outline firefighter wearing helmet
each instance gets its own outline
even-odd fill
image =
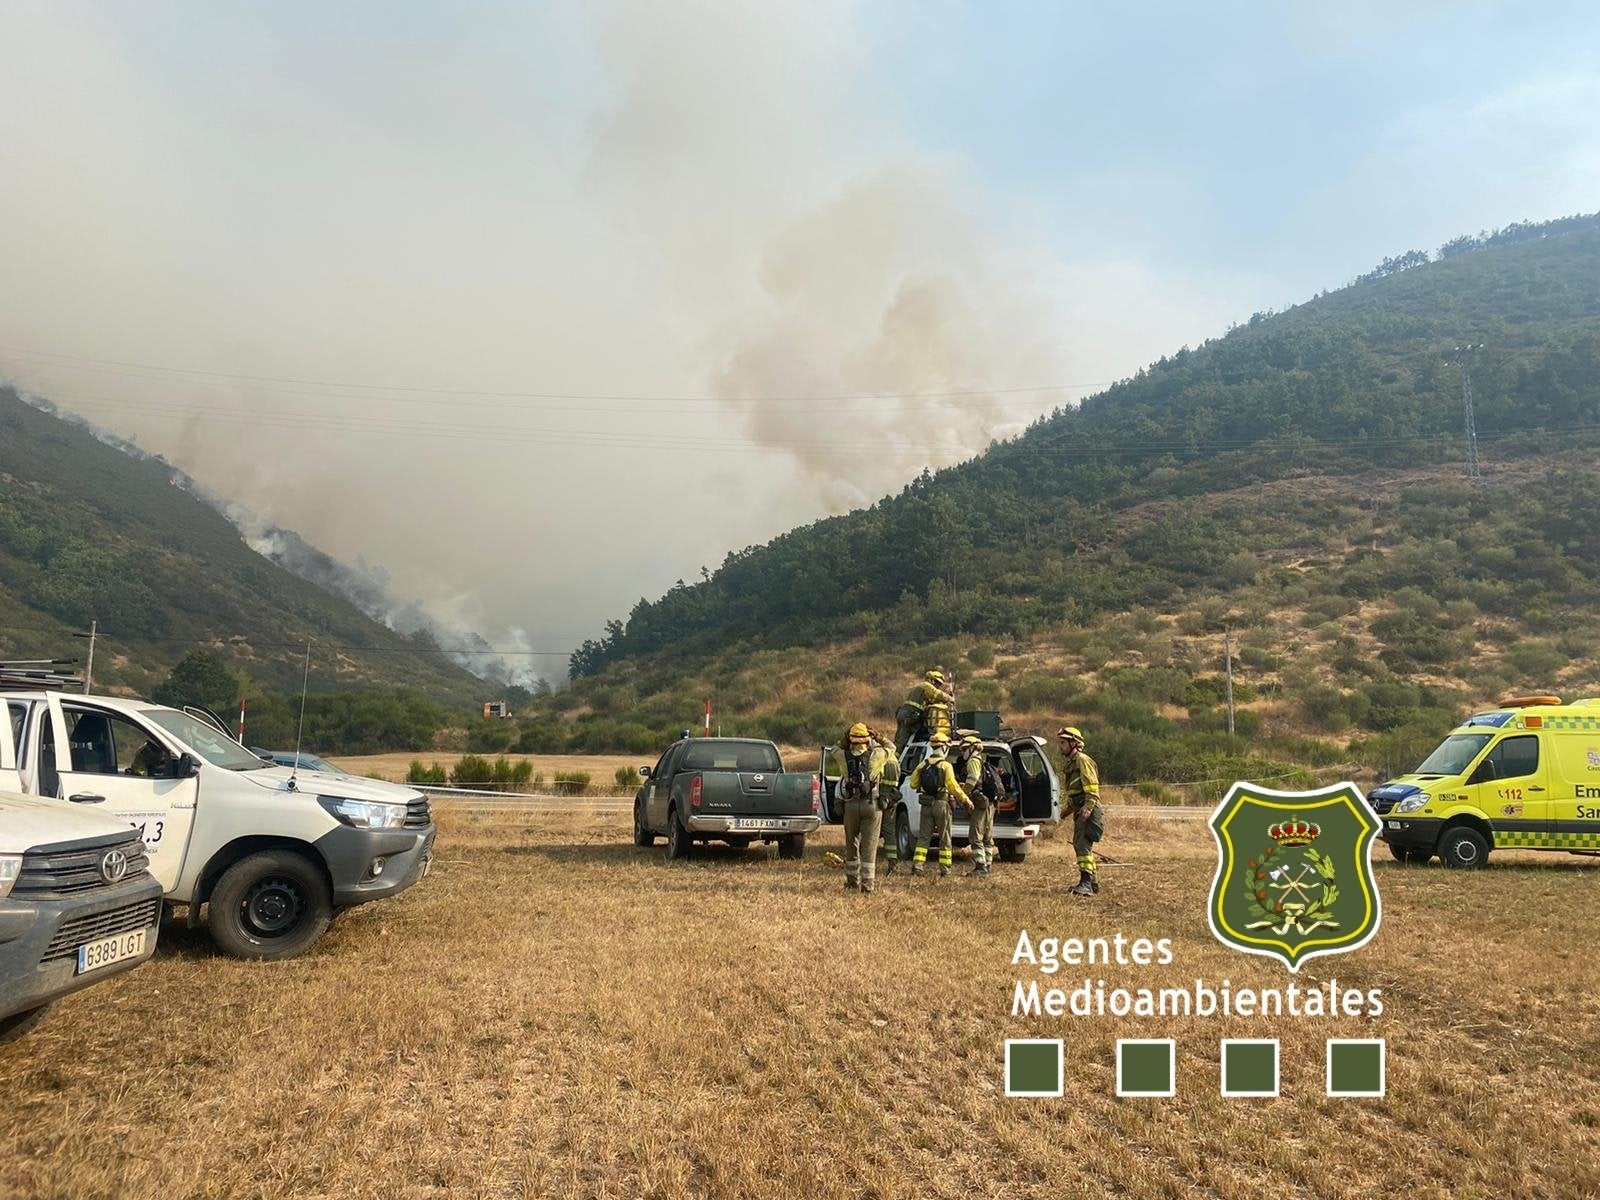
[[[875,886],[875,862],[886,798],[884,777],[887,765],[892,759],[890,752],[865,723],[858,722],[848,729],[844,749],[844,766],[839,782],[839,795],[843,802],[845,846],[845,888],[871,894]]]
[[[973,865],[969,874],[980,877],[989,875],[992,860],[994,805],[984,789],[984,756],[982,739],[973,732],[963,736],[953,750],[956,775],[971,803],[969,822],[969,843]]]
[[[1093,847],[1104,835],[1104,817],[1099,795],[1098,767],[1084,751],[1084,735],[1076,726],[1063,726],[1058,732],[1057,738],[1066,766],[1063,788],[1073,820],[1073,842],[1080,874],[1077,884],[1069,889],[1070,894],[1087,897],[1099,892]]]
[[[895,746],[897,752],[903,751],[906,744],[923,736],[938,732],[949,732],[951,725],[951,711],[955,701],[953,683],[940,668],[935,667],[926,672],[924,678],[913,686],[905,703],[896,711],[897,727]]]
[[[948,756],[951,740],[947,733],[937,731],[929,738],[929,755],[911,774],[910,783],[917,792],[920,806],[919,833],[911,870],[913,875],[923,875],[930,846],[937,838],[939,847],[939,876],[944,877],[950,874],[952,860],[951,805],[953,799],[971,810],[972,802],[958,780]]]

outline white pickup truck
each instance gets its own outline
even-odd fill
[[[241,958],[280,959],[304,952],[323,935],[335,909],[398,894],[427,874],[435,832],[427,799],[415,790],[383,782],[272,766],[197,714],[136,700],[45,691],[0,692],[9,722],[17,762],[0,770],[0,788],[10,779],[23,794],[58,798],[135,826],[168,903],[186,905],[190,927],[198,926],[204,905],[208,930],[220,948]]]
[[[1060,785],[1045,750],[1045,740],[1037,735],[984,738],[984,759],[999,772],[1006,796],[997,809],[993,835],[1001,861],[1023,862],[1042,825],[1060,821]],[[901,751],[899,800],[884,813],[883,837],[894,837],[899,858],[909,862],[915,848],[920,819],[920,799],[910,780],[913,771],[927,756],[927,742],[914,740]],[[824,780],[823,816],[830,824],[843,822],[843,805],[835,798],[838,782],[835,746],[823,747],[821,772]],[[955,845],[965,844],[971,832],[963,807],[955,805],[951,830]]]

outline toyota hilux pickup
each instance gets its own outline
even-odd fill
[[[267,960],[299,955],[320,939],[336,909],[396,895],[418,881],[428,870],[435,831],[427,799],[414,789],[372,780],[270,765],[197,713],[126,698],[29,691],[0,694],[17,741],[20,791],[55,799],[135,827],[168,904],[186,906],[190,928],[204,922],[218,947],[238,957]]]
[[[26,797],[11,791],[0,791],[0,1043],[20,1037],[36,1024],[56,999],[140,965],[155,951],[162,904],[162,888],[148,872],[142,844],[127,823],[89,811],[75,810],[63,802]],[[10,746],[10,725],[0,721],[0,746]],[[4,765],[8,754],[0,749],[0,774],[15,770]]]
[[[640,769],[644,782],[634,801],[634,844],[652,847],[658,836],[666,836],[668,858],[688,858],[696,841],[719,840],[736,847],[746,847],[756,841],[777,845],[780,857],[794,859],[802,857],[807,835],[820,827],[820,780],[816,774],[785,772],[777,745],[768,741],[733,738],[685,738],[671,745],[654,766]]]

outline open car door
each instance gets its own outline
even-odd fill
[[[1037,737],[1015,739],[1011,744],[1012,755],[1016,766],[1015,782],[1020,810],[1020,819],[1024,822],[1054,822],[1060,820],[1060,785],[1044,749],[1043,740]]]

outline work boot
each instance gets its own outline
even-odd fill
[[[1098,889],[1093,873],[1080,869],[1080,878],[1077,884],[1069,890],[1069,894],[1087,897],[1096,893]]]
[[[910,874],[914,877],[918,877],[924,875],[924,868],[922,864],[914,863],[910,869]]]
[[[844,885],[847,890],[860,890],[860,885],[857,879],[852,877],[847,876],[844,881]]]
[[[988,866],[980,863],[971,868],[967,875],[972,876],[987,876],[989,872]]]
[[[948,877],[951,873],[951,868],[947,865],[940,865],[938,874],[940,878]]]
[[[891,875],[895,873],[897,866],[897,860],[886,860],[882,873],[885,875]]]

